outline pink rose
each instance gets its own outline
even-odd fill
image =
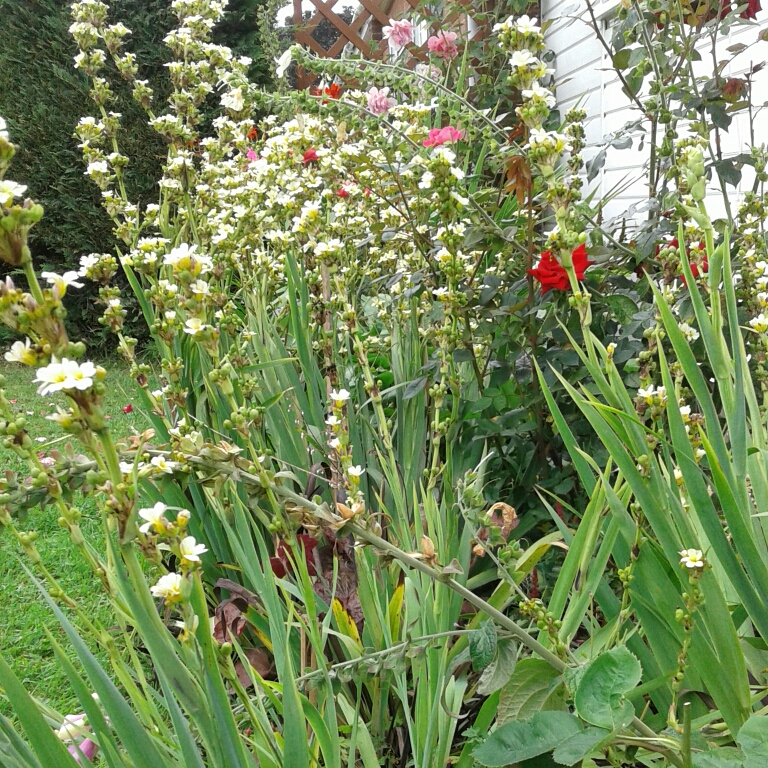
[[[436,147],[448,143],[459,141],[462,137],[462,132],[450,125],[439,129],[434,129],[430,130],[428,139],[423,141],[423,146],[428,147]]]
[[[407,19],[399,20],[390,19],[390,26],[385,26],[382,31],[385,38],[389,40],[396,48],[401,48],[413,42],[414,25]]]
[[[427,44],[429,51],[439,57],[446,59],[454,59],[458,54],[458,49],[455,42],[458,37],[457,33],[453,32],[439,32],[438,34],[429,38]]]
[[[372,87],[368,92],[367,103],[367,107],[369,111],[376,115],[383,115],[396,105],[396,100],[388,96],[389,88],[380,88]]]

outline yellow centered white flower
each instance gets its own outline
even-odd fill
[[[182,597],[181,590],[183,577],[177,573],[168,573],[160,578],[155,585],[151,587],[151,592],[154,597],[163,598],[166,602],[171,603],[179,602]]]
[[[182,560],[186,562],[200,562],[200,556],[208,551],[206,546],[201,543],[198,544],[193,536],[186,536],[180,543],[179,550]]]
[[[64,296],[68,287],[71,286],[77,288],[83,287],[83,283],[78,281],[80,274],[75,271],[69,271],[61,275],[54,272],[42,272],[40,276],[48,282],[48,283],[57,287],[59,291],[60,296]]]
[[[8,205],[13,203],[14,198],[22,196],[27,188],[25,185],[21,185],[15,182],[8,180],[0,180],[0,206]]]
[[[694,569],[703,568],[705,564],[702,551],[694,549],[686,549],[679,552],[681,556],[680,563],[689,569]]]
[[[332,390],[330,397],[331,399],[337,407],[341,407],[343,403],[350,399],[350,392],[345,389],[338,390],[340,391]]]
[[[174,470],[174,465],[166,460],[165,456],[154,456],[151,460],[152,466],[160,473],[172,474]]]
[[[758,333],[765,333],[768,329],[768,318],[764,313],[760,313],[757,317],[753,318],[749,321],[749,325]]]
[[[199,336],[207,327],[201,319],[192,317],[185,321],[184,332],[193,336]]]
[[[37,361],[36,355],[32,349],[31,342],[28,337],[24,342],[20,341],[14,342],[9,351],[5,353],[4,357],[7,362],[16,362],[28,365],[34,365]]]
[[[687,323],[680,323],[679,326],[680,331],[682,332],[687,341],[692,342],[699,338],[699,332]]]
[[[153,507],[140,509],[138,513],[139,517],[146,521],[139,529],[141,533],[147,533],[151,530],[158,534],[164,532],[167,522],[164,517],[167,507],[163,502],[157,502]]]
[[[349,467],[347,471],[350,476],[359,479],[364,473],[366,470],[359,465],[354,465]]]
[[[44,395],[63,390],[86,390],[93,386],[93,380],[96,375],[96,366],[91,362],[85,362],[79,365],[76,361],[63,358],[60,363],[54,359],[53,363],[38,369],[35,381],[40,383],[37,394]]]

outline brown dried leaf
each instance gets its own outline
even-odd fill
[[[262,678],[268,678],[272,676],[272,666],[270,658],[266,651],[261,648],[249,648],[243,652],[249,663]],[[246,689],[252,685],[252,681],[248,671],[242,661],[238,658],[234,665],[236,673],[241,684]]]
[[[243,615],[243,611],[247,610],[247,602],[241,598],[233,598],[224,601],[217,606],[215,612],[215,620],[213,636],[218,643],[231,642],[231,636],[237,637],[244,631],[246,624],[246,619]]]
[[[509,157],[506,161],[506,183],[505,190],[508,194],[514,192],[518,200],[518,204],[523,206],[532,189],[532,176],[531,171],[524,157],[517,155]]]

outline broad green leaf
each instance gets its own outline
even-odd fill
[[[484,669],[489,666],[494,659],[497,647],[497,635],[495,626],[492,620],[487,620],[476,630],[469,636],[470,655],[474,669],[477,671]]]
[[[529,720],[510,722],[500,727],[474,751],[474,759],[482,765],[491,768],[506,766],[529,759],[553,750],[582,731],[581,722],[573,715],[566,712],[539,712]]]
[[[737,742],[741,747],[745,755],[744,768],[764,768],[768,763],[768,716],[762,716],[753,714],[741,728],[737,737]]]
[[[511,678],[501,691],[498,709],[498,722],[502,725],[510,721],[527,718],[547,707],[548,702],[553,696],[560,673],[545,661],[533,658],[527,658],[518,662]]]
[[[634,709],[631,703],[625,700],[624,695],[633,689],[640,681],[642,674],[642,668],[636,657],[623,645],[601,655],[593,661],[579,682],[574,697],[574,703],[579,716],[590,724],[612,730],[631,721],[634,714]]]
[[[743,756],[739,751],[731,748],[721,748],[712,752],[694,753],[692,757],[694,768],[743,768]]]
[[[555,762],[568,766],[574,765],[590,754],[598,745],[611,735],[610,731],[603,728],[589,727],[574,736],[556,748],[553,754],[553,758]]]

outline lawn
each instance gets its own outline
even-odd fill
[[[0,533],[0,587],[2,594],[0,605],[0,651],[32,694],[64,714],[78,708],[68,682],[45,635],[45,628],[52,630],[66,643],[55,619],[24,571],[18,559],[21,550],[10,535]],[[56,512],[52,509],[35,509],[21,528],[39,532],[38,546],[43,562],[62,584],[66,591],[107,627],[114,624],[107,601],[87,564],[70,542],[68,534],[58,525]],[[1,364],[0,371],[6,378],[6,395],[17,413],[25,415],[27,428],[32,438],[39,441],[41,451],[65,445],[60,427],[45,417],[64,401],[64,396],[38,396],[34,382],[35,370],[19,365]],[[146,428],[146,417],[140,412],[137,388],[123,363],[114,362],[104,366],[109,370],[105,406],[117,438]],[[83,499],[79,507],[83,513],[82,527],[85,534],[93,533],[92,541],[98,542],[102,538],[99,517],[92,499]],[[10,451],[0,445],[0,471],[14,470],[24,472],[24,464]],[[0,697],[0,712],[7,714],[9,709],[7,701]],[[126,405],[134,405],[130,413],[123,412]]]

